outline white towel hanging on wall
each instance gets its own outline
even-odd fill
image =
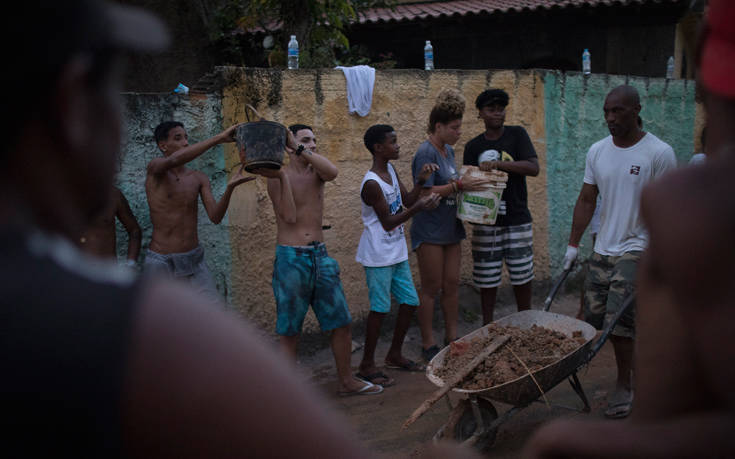
[[[360,65],[351,67],[339,66],[335,68],[342,70],[346,78],[348,105],[349,113],[355,113],[363,117],[368,115],[371,109],[373,90],[375,79],[375,69],[366,65]]]

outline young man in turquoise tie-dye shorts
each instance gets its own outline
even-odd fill
[[[331,331],[331,343],[338,375],[340,395],[365,395],[382,393],[383,387],[352,377],[350,364],[351,350],[351,318],[339,276],[339,268],[336,261],[328,255],[323,240],[322,226],[324,183],[337,177],[338,170],[327,158],[316,153],[316,139],[310,126],[294,125],[288,128],[295,137],[296,149],[287,151],[290,157],[286,166],[271,173],[268,179],[268,193],[275,211],[277,227],[277,244],[272,284],[277,305],[277,319],[276,330],[280,337],[280,343],[285,352],[295,360],[298,341],[304,319],[310,304],[313,309],[323,331]]]

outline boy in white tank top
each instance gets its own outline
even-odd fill
[[[434,193],[419,198],[423,183],[439,167],[435,164],[426,164],[418,177],[417,185],[408,193],[389,161],[398,158],[400,149],[393,127],[386,125],[374,125],[367,130],[364,137],[364,144],[373,156],[373,166],[366,174],[361,185],[362,219],[365,227],[359,243],[356,258],[365,268],[371,308],[368,314],[363,358],[356,377],[386,387],[396,382],[375,366],[374,354],[383,318],[390,310],[391,292],[400,306],[391,346],[385,358],[385,367],[413,371],[423,370],[420,365],[402,356],[401,349],[414,309],[419,303],[408,262],[408,254],[403,223],[421,210],[432,209],[438,205],[440,197]]]

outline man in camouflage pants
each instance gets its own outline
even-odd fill
[[[568,269],[577,257],[579,242],[594,213],[598,192],[600,196],[600,226],[586,280],[583,312],[585,320],[600,330],[621,308],[626,298],[633,293],[637,267],[642,253],[648,242],[648,234],[639,215],[641,191],[648,183],[676,166],[676,160],[671,147],[651,134],[644,132],[637,122],[641,106],[637,90],[630,86],[618,86],[607,95],[604,105],[605,118],[611,135],[593,145],[587,154],[584,182],[574,210],[572,227],[563,266]],[[632,372],[634,325],[634,314],[632,306],[615,326],[610,336],[614,348],[618,373],[615,391],[609,399],[605,416],[613,418],[627,417],[631,410],[633,397]]]

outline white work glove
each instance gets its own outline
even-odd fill
[[[573,247],[575,246],[568,245],[566,252],[564,256],[564,270],[568,270],[572,265],[576,261],[578,253],[578,247]]]
[[[138,265],[137,264],[135,260],[127,259],[121,264],[126,268],[136,272],[139,271]]]

